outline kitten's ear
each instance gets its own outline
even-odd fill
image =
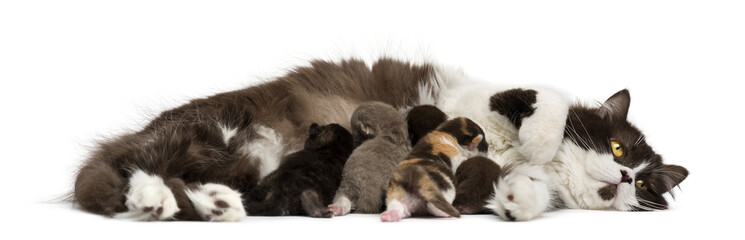
[[[318,134],[319,130],[319,125],[316,123],[312,123],[309,129],[309,136],[316,136]]]
[[[667,192],[682,182],[689,174],[688,170],[683,167],[675,165],[663,165],[656,169],[655,172],[659,173],[660,181],[657,181],[656,184],[651,184],[650,186],[654,192],[662,194]]]
[[[365,124],[361,122],[358,122],[360,131],[364,134],[366,138],[368,138],[373,137],[375,133],[374,133],[372,128],[370,126]]]
[[[471,151],[472,151],[483,141],[484,137],[482,134],[477,135],[479,136],[474,137],[471,141],[468,146],[468,150]]]
[[[598,110],[598,113],[603,119],[607,119],[611,117],[626,120],[630,104],[630,95],[628,89],[623,89],[613,95],[605,101]]]

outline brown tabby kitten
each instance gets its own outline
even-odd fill
[[[394,222],[419,213],[427,213],[440,217],[460,217],[459,212],[451,204],[455,197],[454,178],[452,169],[457,167],[464,160],[472,155],[487,151],[488,146],[484,138],[484,132],[479,126],[469,119],[460,117],[450,120],[442,124],[434,131],[428,134],[416,144],[406,159],[402,161],[389,183],[386,201],[387,210],[381,216],[381,220],[385,222]]]

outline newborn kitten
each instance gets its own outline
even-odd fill
[[[488,201],[494,193],[494,187],[499,179],[501,170],[499,165],[490,159],[482,156],[478,156],[467,159],[457,169],[455,174],[456,184],[456,196],[453,202],[453,206],[460,211],[461,214],[470,214],[491,213],[486,206]]]
[[[326,206],[331,202],[334,192],[340,184],[343,167],[353,148],[353,139],[351,133],[338,124],[319,126],[315,123],[310,126],[309,135],[303,150],[286,156],[281,165],[277,169],[262,180],[259,185],[250,191],[245,202],[246,211],[249,215],[262,216],[305,215],[313,217],[329,217],[333,215]]]
[[[351,124],[355,141],[362,143],[353,152],[345,165],[340,186],[336,193],[333,204],[328,206],[335,216],[347,215],[352,209],[357,213],[380,213],[384,203],[384,196],[388,181],[397,167],[400,161],[404,159],[411,149],[407,134],[407,127],[402,114],[390,105],[379,102],[368,102],[359,106],[352,115]]]
[[[460,117],[450,120],[442,124],[434,131],[428,134],[415,145],[412,151],[400,165],[389,182],[386,201],[387,209],[381,216],[381,220],[385,222],[394,222],[419,213],[427,213],[440,217],[460,217],[460,213],[451,204],[455,197],[454,177],[452,169],[457,167],[465,159],[480,152],[486,152],[488,147],[484,137],[484,132],[479,126],[469,119]]]
[[[429,105],[422,105],[412,108],[407,115],[407,121],[410,141],[412,145],[416,145],[419,140],[427,134],[437,128],[439,125],[447,120],[447,115],[435,106]]]

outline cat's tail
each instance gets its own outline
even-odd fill
[[[453,217],[460,218],[460,212],[452,206],[450,202],[446,200],[441,191],[434,183],[429,184],[424,184],[418,189],[418,193],[421,195],[424,200],[428,202],[427,207],[429,212],[434,215],[444,217],[445,214]],[[432,181],[425,178],[424,181]]]
[[[364,187],[360,190],[358,200],[357,198],[356,213],[380,213],[384,205],[384,190],[379,187],[371,187],[367,186],[369,187]]]

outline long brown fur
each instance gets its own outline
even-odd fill
[[[245,144],[261,137],[254,129],[258,126],[265,126],[276,131],[285,145],[284,153],[301,149],[308,135],[307,130],[311,123],[327,124],[336,122],[348,123],[353,110],[363,101],[381,101],[398,108],[414,104],[418,97],[417,86],[427,83],[432,77],[432,67],[428,65],[418,66],[389,59],[380,59],[370,67],[362,61],[351,59],[336,63],[325,61],[312,61],[310,66],[297,68],[276,80],[243,89],[194,100],[187,104],[162,113],[141,130],[114,138],[99,144],[82,166],[76,176],[73,201],[83,209],[95,213],[109,216],[128,210],[124,203],[130,175],[137,169],[162,178],[174,193],[181,211],[175,218],[181,220],[205,220],[190,213],[191,206],[183,193],[184,186],[195,183],[220,183],[246,194],[260,180],[259,170],[260,160],[247,153],[253,150],[240,149]],[[226,143],[219,127],[225,127],[237,130],[236,134]]]

